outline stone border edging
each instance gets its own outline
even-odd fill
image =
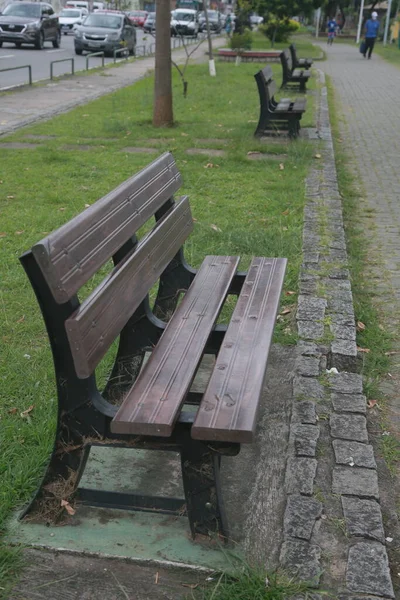
[[[288,496],[284,520],[284,540],[280,556],[280,565],[318,589],[323,571],[318,533],[324,510],[324,503],[314,496],[316,471],[326,469],[326,457],[317,455],[318,440],[323,431],[330,441],[333,466],[331,470],[330,493],[340,498],[342,522],[345,528],[346,563],[344,580],[334,592],[339,600],[372,600],[382,598],[394,598],[379,500],[378,476],[372,447],[368,442],[366,407],[362,377],[357,372],[358,363],[356,341],[356,329],[341,204],[330,125],[327,91],[324,74],[318,70],[319,79],[323,86],[319,95],[317,128],[318,138],[322,141],[321,161],[313,166],[306,182],[307,201],[304,212],[303,249],[303,263],[300,271],[298,308],[296,316],[299,336],[296,370],[293,382],[294,402],[290,428],[289,451],[285,484]],[[328,421],[324,427],[319,419],[322,401],[329,414],[323,414]],[[318,592],[313,598],[320,600]]]

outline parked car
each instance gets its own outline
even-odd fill
[[[221,17],[219,12],[214,10],[208,10],[207,12],[210,29],[211,32],[220,33],[222,29],[222,22]],[[206,17],[204,11],[199,14],[199,31],[206,31]]]
[[[13,2],[5,7],[3,11],[0,15],[0,48],[4,42],[10,42],[15,44],[18,49],[23,44],[32,44],[38,49],[42,49],[46,41],[51,41],[54,48],[59,48],[61,39],[59,20],[50,4],[39,2]]]
[[[84,0],[67,0],[67,4],[66,2],[65,8],[83,8],[87,10],[88,13],[89,11],[89,2],[88,2]]]
[[[177,9],[171,12],[172,17],[171,22],[171,35],[175,36],[178,35],[188,35],[192,36],[197,37],[199,30],[199,25],[198,14],[196,10],[190,9]]]
[[[144,32],[151,33],[155,31],[156,23],[156,14],[157,13],[153,12],[148,13],[148,14],[143,27]]]
[[[129,11],[131,12],[127,13],[128,17],[134,26],[140,27],[143,28],[145,22],[148,15],[147,11]]]
[[[59,14],[59,20],[61,32],[65,35],[69,33],[74,33],[74,30],[77,25],[81,25],[84,20],[88,14],[88,12],[86,9],[70,8],[64,8]]]
[[[250,23],[252,27],[253,29],[263,23],[264,20],[263,17],[261,17],[257,15],[254,15],[250,16]]]
[[[94,51],[103,51],[107,55],[113,55],[114,50],[126,47],[130,55],[135,55],[136,51],[136,31],[126,15],[115,12],[97,11],[88,15],[82,25],[76,27],[74,44],[76,54],[81,55],[83,51],[93,52]]]

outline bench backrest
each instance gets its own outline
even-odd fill
[[[273,98],[277,90],[277,86],[273,78],[273,74],[271,66],[267,66],[254,75],[256,80],[259,92],[260,97],[260,101],[262,105],[269,107],[270,102]]]
[[[283,71],[283,79],[288,81],[291,77],[293,69],[292,59],[288,50],[284,50],[280,55],[281,62]]]
[[[166,153],[140,172],[34,246],[32,252],[56,302],[60,304],[70,301],[98,270],[112,257],[116,266],[65,321],[65,325],[77,375],[84,378],[89,376],[103,357],[114,340],[182,246],[194,226],[188,201],[184,196],[177,204],[173,200],[173,195],[181,186],[181,177],[171,154]],[[135,233],[154,215],[156,219],[155,227],[138,242]],[[130,241],[129,248],[123,248]]]

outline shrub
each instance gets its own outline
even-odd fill
[[[252,46],[252,34],[250,30],[246,29],[243,34],[234,33],[230,39],[230,48],[233,50],[250,50]]]
[[[287,42],[291,34],[295,32],[300,28],[300,24],[296,21],[292,20],[283,20],[271,19],[265,24],[259,27],[259,30],[267,37],[272,41],[277,42]]]

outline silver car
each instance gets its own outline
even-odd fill
[[[76,27],[74,43],[75,47],[75,54],[80,55],[85,51],[90,52],[98,52],[102,51],[107,55],[113,56],[115,49],[126,48],[130,55],[135,55],[136,51],[136,30],[126,15],[122,13],[101,11],[96,11],[88,16],[81,25]]]

